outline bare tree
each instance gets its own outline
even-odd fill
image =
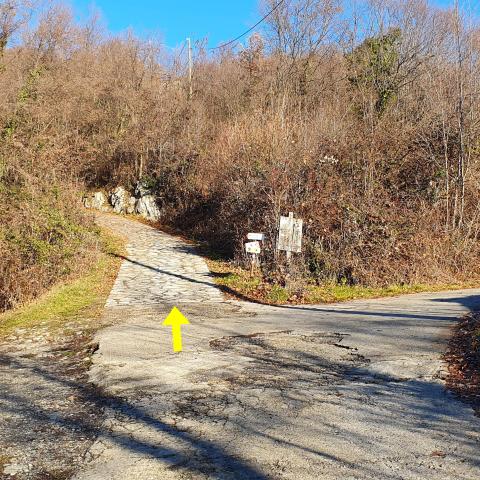
[[[32,1],[24,0],[0,0],[0,57],[1,57],[8,43],[21,27],[27,23],[31,16],[34,5]]]
[[[320,65],[333,55],[337,43],[343,31],[343,24],[338,20],[342,11],[341,0],[286,0],[268,17],[264,32],[271,52],[277,59],[277,89],[284,92],[288,88],[292,88],[303,97],[306,93],[309,83],[315,78],[315,74]],[[273,0],[266,0],[263,9],[272,9],[277,2]]]

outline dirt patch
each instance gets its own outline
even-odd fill
[[[448,350],[444,357],[448,365],[447,387],[462,399],[472,404],[478,414],[480,414],[480,313],[467,315],[463,320],[456,325],[453,330],[453,335],[450,340]]]
[[[68,336],[52,335],[47,329],[37,328],[27,332],[20,329],[8,338],[6,343],[0,346],[0,376],[1,380],[0,407],[0,479],[31,480],[68,479],[83,460],[85,454],[95,438],[103,416],[94,399],[95,391],[87,386],[86,373],[90,364],[90,358],[96,347],[91,341],[91,335],[78,328],[71,328],[77,332]]]

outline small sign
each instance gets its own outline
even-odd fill
[[[247,234],[247,237],[249,240],[264,241],[264,237],[265,237],[263,233],[253,233],[253,232]]]
[[[277,245],[277,249],[289,252],[301,253],[303,219],[295,219],[292,212],[290,212],[288,217],[281,216],[280,219],[278,240]]]
[[[291,243],[291,249],[293,252],[300,253],[302,249],[302,236],[303,220],[301,219],[293,219],[293,227]]]
[[[260,245],[258,241],[251,241],[253,242],[249,242],[245,243],[245,249],[247,253],[254,254],[260,254],[261,248],[260,250]]]

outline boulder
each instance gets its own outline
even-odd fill
[[[129,214],[133,214],[135,211],[135,207],[137,199],[135,197],[131,196],[130,196],[127,203],[126,213]]]
[[[107,200],[104,194],[100,191],[84,196],[83,201],[85,208],[90,208],[102,211],[107,211],[108,209]]]
[[[110,194],[110,204],[112,205],[114,212],[121,214],[127,212],[129,196],[127,192],[123,187],[119,186],[113,190]]]
[[[158,207],[156,203],[155,196],[151,195],[146,195],[136,200],[135,209],[135,213],[140,215],[149,220],[155,221],[159,220],[160,216],[160,212]]]

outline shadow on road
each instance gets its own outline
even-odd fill
[[[181,392],[177,395],[188,407],[187,417],[213,424],[228,421],[246,440],[260,437],[271,442],[273,458],[277,447],[292,449],[309,458],[316,465],[326,461],[336,463],[363,478],[368,476],[372,478],[397,479],[397,473],[387,475],[381,464],[351,462],[348,451],[342,451],[344,458],[320,450],[310,438],[323,439],[328,428],[336,430],[335,441],[339,438],[378,452],[379,459],[385,454],[383,438],[377,438],[369,429],[383,429],[408,435],[418,435],[415,440],[419,442],[422,435],[446,435],[459,448],[448,454],[469,466],[479,468],[480,460],[475,453],[477,446],[465,433],[470,429],[469,418],[456,416],[455,405],[449,405],[442,384],[425,380],[400,381],[389,377],[372,376],[367,365],[357,364],[350,368],[332,363],[322,356],[288,348],[272,349],[256,340],[253,348],[242,353],[252,361],[253,382],[233,379],[230,391],[214,392],[200,397],[204,405],[232,404],[226,397],[237,391],[245,392],[250,389],[276,392],[285,401],[297,406],[279,412],[266,402],[256,402],[249,415],[227,418],[213,409],[204,414],[195,402],[193,392]],[[208,472],[208,478],[221,480],[227,478],[257,480],[267,480],[271,475],[233,452],[219,440],[205,439],[167,423],[140,406],[117,396],[106,395],[93,387],[69,380],[37,366],[31,369],[34,374],[46,378],[51,382],[65,383],[76,391],[80,401],[94,403],[98,409],[106,409],[128,423],[147,427],[180,443],[178,448],[134,438],[126,429],[125,433],[113,432],[103,425],[92,426],[91,422],[78,418],[73,419],[59,414],[52,420],[51,411],[45,410],[35,398],[27,398],[11,393],[6,389],[0,393],[0,406],[12,415],[41,418],[45,424],[95,435],[112,442],[130,452],[155,459],[167,465],[200,475]],[[359,430],[355,423],[343,422],[321,414],[327,405],[339,407],[347,401],[345,413],[354,405],[355,411],[349,412],[357,422],[360,418],[368,430]],[[302,423],[296,423],[304,407],[317,404],[316,421],[305,424],[305,438],[297,436]],[[12,369],[29,368],[20,360],[1,355],[0,362]],[[258,418],[270,418],[271,426],[264,431]],[[322,389],[331,391],[330,395],[317,397]],[[376,402],[379,398],[388,400],[380,408]],[[296,436],[288,435],[292,428],[298,429]],[[332,388],[339,384],[338,395]],[[302,395],[297,388],[297,382],[301,384]],[[279,384],[276,378],[283,379]]]
[[[335,308],[319,306],[315,305],[311,306],[307,305],[273,305],[250,298],[226,286],[217,284],[213,281],[201,280],[146,264],[122,255],[114,254],[117,257],[131,263],[156,272],[190,282],[209,286],[217,289],[239,300],[254,304],[269,306],[273,309],[292,311],[321,313],[347,315],[386,317],[394,319],[438,320],[443,321],[448,320],[452,317],[446,316],[422,314],[415,312],[408,312],[404,313],[391,311],[387,312],[362,310]],[[480,295],[472,295],[463,297],[431,299],[432,302],[442,302],[460,305],[472,311],[480,309]],[[194,247],[187,247],[189,251],[194,252]],[[213,273],[206,276],[213,279]]]
[[[119,397],[104,394],[90,385],[84,385],[53,374],[42,367],[35,367],[30,370],[35,374],[43,377],[52,382],[59,382],[73,388],[81,401],[94,403],[98,409],[108,409],[116,415],[120,415],[137,424],[147,426],[182,442],[187,448],[191,447],[196,455],[220,463],[222,469],[215,473],[210,472],[210,478],[224,478],[222,471],[225,470],[238,473],[238,479],[266,480],[268,478],[255,467],[238,458],[224,447],[212,441],[201,439],[185,431],[179,430],[152,416],[143,409]],[[93,427],[90,421],[76,418],[72,419],[61,415],[61,411],[52,420],[52,412],[42,408],[35,398],[28,398],[13,394],[6,389],[2,389],[0,393],[0,405],[3,411],[13,415],[20,415],[26,418],[31,417],[39,418],[44,422],[46,427],[51,426],[77,430],[79,435],[86,434],[100,436],[109,440],[129,451],[159,459],[166,464],[181,465],[183,469],[196,473],[202,473],[200,467],[196,468],[190,457],[178,450],[164,446],[136,440],[131,435],[114,433],[101,426]],[[19,360],[1,354],[0,363],[14,369],[29,368]]]

